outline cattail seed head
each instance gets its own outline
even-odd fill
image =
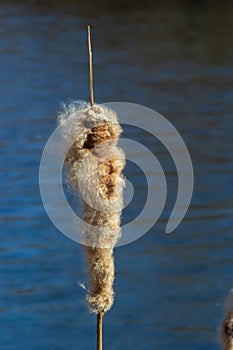
[[[82,104],[74,102],[65,107],[59,117],[59,123],[62,128],[64,137],[68,140],[72,139],[74,142],[67,154],[65,160],[67,166],[66,181],[73,190],[81,192],[84,202],[84,214],[83,218],[84,224],[82,242],[85,246],[85,256],[89,277],[90,291],[87,296],[87,300],[90,310],[97,313],[108,311],[112,305],[114,298],[113,286],[114,276],[114,270],[113,249],[120,236],[120,216],[123,205],[122,192],[123,192],[124,182],[121,172],[125,164],[125,157],[123,151],[117,147],[118,138],[122,130],[117,120],[117,116],[113,111],[102,106],[94,106],[94,110],[84,103]]]

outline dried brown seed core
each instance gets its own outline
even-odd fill
[[[107,123],[105,123],[92,128],[87,136],[87,138],[84,144],[84,148],[91,149],[96,146],[96,145],[107,141],[111,139],[115,139],[116,137],[115,133],[111,125]]]

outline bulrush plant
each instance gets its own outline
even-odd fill
[[[89,279],[88,293],[86,298],[89,310],[97,315],[97,350],[102,350],[102,315],[111,308],[114,300],[114,292],[113,288],[114,278],[114,265],[113,250],[120,235],[120,218],[123,205],[123,195],[124,180],[121,172],[125,164],[125,157],[123,152],[117,145],[119,136],[122,130],[118,122],[116,113],[104,106],[94,104],[94,99],[92,81],[92,59],[90,35],[90,28],[88,28],[88,37],[90,72],[90,104],[83,102],[75,102],[65,105],[58,118],[58,122],[62,129],[63,135],[67,140],[75,140],[68,152],[65,159],[66,169],[66,180],[75,195],[82,198],[84,210],[83,217],[83,229],[82,240]]]

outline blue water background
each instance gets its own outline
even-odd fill
[[[1,227],[0,264],[0,350],[95,349],[95,317],[87,312],[84,293],[78,282],[87,282],[81,246],[71,241],[57,231],[48,218],[41,202],[38,183],[38,172],[41,153],[50,134],[56,126],[56,114],[60,107],[60,102],[72,99],[88,99],[88,74],[86,36],[86,24],[93,25],[94,75],[95,98],[97,102],[119,101],[138,103],[157,110],[173,123],[184,139],[192,157],[195,175],[195,187],[191,206],[184,220],[171,236],[164,235],[165,227],[173,206],[177,189],[177,174],[171,158],[164,147],[143,133],[131,130],[132,138],[153,148],[167,175],[168,187],[168,200],[159,222],[144,237],[132,244],[116,249],[115,305],[104,319],[104,349],[176,350],[216,350],[220,348],[218,329],[223,315],[225,299],[233,284],[233,194],[232,190],[233,174],[232,140],[233,124],[233,13],[231,3],[219,5],[201,2],[188,6],[157,6],[146,8],[85,7],[68,1],[69,6],[48,5],[43,1],[31,1],[23,3],[0,2],[0,145],[1,149],[0,194]],[[137,184],[137,195],[129,210],[125,210],[123,220],[128,221],[143,203],[146,186],[143,173],[128,163],[125,174]]]

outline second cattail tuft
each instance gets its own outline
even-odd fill
[[[227,312],[223,320],[222,325],[221,335],[222,345],[223,350],[233,350],[233,290],[231,290],[230,294],[227,308]]]

